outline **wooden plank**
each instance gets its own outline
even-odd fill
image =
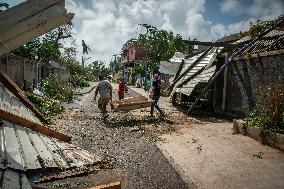
[[[65,160],[62,153],[57,145],[48,137],[43,135],[39,135],[41,138],[45,143],[51,152],[53,152],[52,154],[54,158],[55,160],[56,158],[56,162],[60,167],[65,168],[65,169],[70,167],[68,163]]]
[[[52,130],[37,123],[35,123],[31,121],[18,116],[6,111],[0,109],[0,119],[2,119],[12,123],[20,125],[24,127],[28,128],[46,135],[49,136],[56,138],[63,141],[67,142],[71,141],[71,137],[62,133]]]
[[[50,31],[55,28],[60,26],[71,21],[74,15],[75,14],[68,13],[67,14],[57,15],[52,18],[48,20],[45,20],[41,23],[20,34],[6,41],[0,42],[0,55],[8,52],[31,40],[44,34]]]
[[[4,104],[4,91],[5,89],[2,83],[0,81],[0,108],[1,110],[4,105],[3,102]]]
[[[21,170],[24,170],[21,152],[20,147],[21,149],[21,147],[19,143],[18,138],[15,131],[13,124],[9,123],[10,122],[5,122],[3,126],[4,132],[4,137],[6,150],[7,164],[8,167]]]
[[[35,148],[31,142],[25,128],[22,127],[18,125],[15,125],[15,128],[18,135],[19,140],[21,144],[23,154],[25,162],[25,170],[27,170],[41,168],[41,166],[37,158],[38,154],[35,149]]]
[[[74,144],[66,143],[64,144],[67,148],[72,149],[72,152],[77,159],[81,159],[81,161],[82,161],[86,164],[91,164],[95,162],[95,157],[86,151],[81,149],[81,148],[78,147],[73,145]]]
[[[87,189],[121,189],[121,183],[119,182],[113,182],[115,183],[106,184],[93,187]]]
[[[19,173],[17,171],[9,169],[8,169],[4,171],[2,187],[4,189],[18,189],[22,188],[20,186],[20,182]]]
[[[75,158],[73,152],[74,148],[69,146],[66,146],[66,143],[60,142],[62,141],[54,140],[53,140],[60,149],[60,150],[63,154],[66,160],[70,165],[72,167],[76,167],[74,166],[80,167],[84,165],[85,164],[84,161],[81,160],[81,161]]]
[[[7,31],[2,32],[2,42],[5,42],[18,36],[37,27],[43,23],[47,20],[54,19],[54,17],[61,16],[59,15],[65,14],[65,10],[64,5],[56,5],[58,6],[53,6],[48,8],[48,9],[42,11],[36,15],[25,19],[21,22],[10,26],[5,30]]]
[[[40,0],[42,1],[34,0],[28,0],[30,1],[25,1],[25,2],[18,5],[10,8],[5,11],[1,12],[0,17],[0,25],[5,26],[13,25],[20,22],[25,18],[27,18],[33,16],[37,14],[43,10],[58,3],[61,3],[65,1],[63,0]]]
[[[28,180],[25,174],[21,173],[20,175],[21,185],[21,189],[32,189],[31,185]]]
[[[272,51],[264,52],[257,53],[244,55],[239,57],[234,58],[234,60],[241,60],[251,58],[256,58],[260,57],[271,56],[275,55],[284,54],[284,49],[279,49],[281,50],[276,50]]]
[[[223,89],[222,102],[222,111],[225,111],[226,103],[227,86],[227,74],[228,70],[227,72],[227,66],[224,71],[223,85]],[[227,55],[226,58],[227,60]],[[214,106],[213,108],[215,108]]]
[[[52,152],[49,150],[43,141],[37,133],[33,131],[30,131],[28,134],[30,138],[30,139],[34,146],[38,154],[38,159],[41,164],[41,166],[46,167],[58,167],[58,166],[55,162],[53,158]]]

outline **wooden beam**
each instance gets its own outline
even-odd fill
[[[227,89],[227,76],[228,68],[226,67],[224,71],[224,75],[223,88],[222,103],[222,111],[225,111],[226,103],[226,97],[227,91],[226,93]],[[227,59],[228,57],[226,56],[225,58]],[[227,61],[226,59],[225,62]]]
[[[23,21],[25,19],[36,15],[42,11],[57,4],[64,3],[64,0],[40,0],[42,1],[34,0],[29,0],[10,8],[6,10],[1,12],[0,17],[0,25],[3,26],[0,30],[5,30],[7,27],[12,26]]]
[[[48,136],[56,138],[63,141],[67,142],[71,141],[71,137],[62,133],[60,133],[54,130],[52,130],[39,124],[33,122],[24,118],[23,118],[11,113],[0,109],[0,119],[10,122],[14,124],[18,124],[22,126],[30,129],[41,133]]]
[[[209,42],[193,41],[186,41],[192,45],[200,45],[205,46],[220,47],[236,47],[240,46],[238,44],[234,44],[226,42]]]
[[[29,26],[23,27],[26,28],[23,32],[11,38],[6,39],[1,41],[1,38],[0,41],[0,55],[10,51],[29,41],[46,33],[59,26],[64,24],[68,22],[72,19],[74,15],[67,13],[69,14],[65,14],[59,15],[49,18],[45,21],[35,23]],[[14,27],[17,28],[13,30],[9,30],[8,33],[12,33],[12,31],[19,30],[16,26]],[[5,34],[0,32],[0,36]]]
[[[282,54],[284,54],[284,49],[282,49],[278,50],[265,52],[256,53],[252,54],[247,54],[233,59],[235,60],[239,60],[253,58],[257,58],[261,57],[270,56]]]
[[[44,117],[37,109],[27,98],[24,94],[24,93],[12,79],[0,68],[0,80],[3,85],[12,93],[26,106],[35,114],[35,116],[39,118],[41,122],[47,123],[47,121]]]
[[[119,182],[115,182],[113,183],[102,185],[97,186],[89,188],[87,189],[121,189],[121,183]]]
[[[185,60],[183,59],[180,65],[176,74],[175,75],[174,80],[176,80],[180,74],[182,70],[183,66],[185,62]]]

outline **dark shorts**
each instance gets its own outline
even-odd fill
[[[118,94],[119,98],[119,100],[124,99],[124,94]]]

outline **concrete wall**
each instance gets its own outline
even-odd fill
[[[67,82],[69,81],[71,76],[69,71],[66,67],[62,66],[55,62],[51,62],[50,64],[44,65],[43,65],[39,62],[35,60],[31,60],[16,56],[8,54],[9,55],[5,55],[0,58],[0,68],[6,72],[21,88],[22,84],[25,79],[30,87],[34,78],[36,82],[37,82],[46,77],[51,73],[57,73],[60,77],[61,81]]]
[[[244,59],[237,61],[232,62],[228,67],[227,84],[225,106],[225,111],[241,115],[245,115],[249,113],[256,104],[259,99],[258,96],[258,91],[268,83],[272,81],[279,83],[284,87],[284,53],[279,55],[269,56],[256,58]],[[216,100],[216,104],[220,106],[220,94],[222,97],[223,86],[222,79],[220,79],[215,91],[216,95],[215,100]]]
[[[20,57],[9,55],[5,55],[0,58],[0,66],[20,87],[25,79],[30,84],[31,84],[33,80],[38,81],[41,79],[41,64],[35,60],[31,60]]]

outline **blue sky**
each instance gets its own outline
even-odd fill
[[[74,20],[75,26],[73,33],[78,49],[78,60],[81,56],[80,49],[81,41],[83,38],[93,51],[90,55],[93,60],[96,59],[107,61],[111,59],[113,54],[119,53],[124,42],[131,38],[145,31],[136,24],[141,23],[147,23],[164,29],[171,30],[175,33],[179,33],[185,38],[196,38],[201,41],[213,41],[225,35],[227,35],[248,29],[250,22],[254,22],[258,19],[269,20],[275,18],[284,12],[284,1],[278,0],[65,0],[67,10],[76,14]],[[6,2],[13,6],[24,0],[0,0],[0,2]],[[68,45],[68,39],[63,42]]]

